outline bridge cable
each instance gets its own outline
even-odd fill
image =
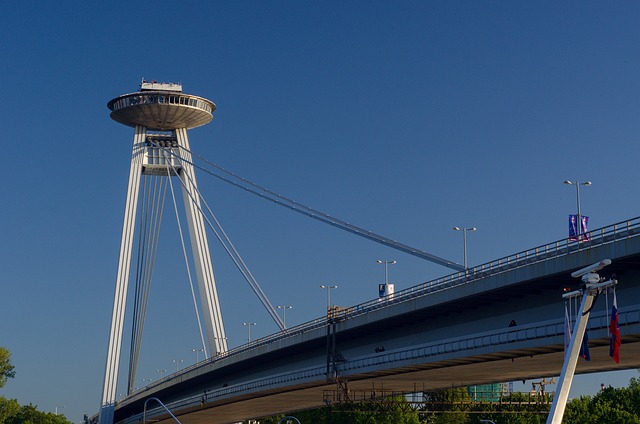
[[[195,293],[194,286],[185,245],[184,236],[178,211],[174,189],[170,178],[168,178],[169,182],[178,229],[180,237],[182,250],[189,282],[197,322],[200,336],[205,359],[209,358],[207,346],[205,342],[204,337],[201,320],[197,304]],[[167,175],[170,175],[170,170],[168,165],[169,161],[165,151],[165,160],[167,164]]]
[[[458,271],[465,271],[464,266],[428,253],[419,249],[404,244],[359,227],[337,218],[299,203],[252,182],[218,165],[211,162],[190,150],[191,154],[217,170],[230,176],[232,179],[223,176],[193,162],[187,161],[174,153],[170,152],[180,160],[187,162],[206,173],[243,190],[262,198],[301,214],[343,230],[389,247]],[[240,180],[240,183],[232,180]],[[179,149],[184,149],[181,145]]]
[[[157,250],[159,232],[162,219],[163,206],[166,194],[166,180],[153,179],[154,185],[149,184],[151,177],[145,176],[143,187],[143,201],[141,207],[140,234],[138,242],[138,259],[136,275],[136,286],[133,317],[128,382],[128,392],[133,391],[144,325]]]
[[[197,203],[187,189],[187,192],[194,206],[199,210],[209,227],[213,232],[218,240],[261,302],[276,324],[283,331],[285,328],[284,324],[262,289],[222,227],[206,200],[198,189],[194,187],[198,196],[206,207],[215,225],[212,222]],[[173,156],[182,161],[193,164],[185,160],[168,149],[152,141],[151,144],[161,149],[166,153]],[[171,164],[172,170],[177,174],[175,167]],[[179,179],[184,188],[185,182],[181,179]],[[189,179],[189,184],[196,185]],[[183,174],[188,178],[187,173]]]
[[[195,206],[198,207],[209,227],[214,233],[223,247],[254,292],[280,329],[284,330],[284,324],[277,313],[246,264],[215,216],[212,210],[198,189],[196,188],[197,195],[206,207],[215,225],[215,227],[208,218],[200,207],[195,203],[195,199],[191,199]],[[189,184],[194,184],[190,180]]]

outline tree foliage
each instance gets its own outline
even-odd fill
[[[525,406],[531,403],[531,397],[525,393],[513,393],[501,401],[515,405],[513,409],[496,412],[491,405],[471,402],[466,389],[458,388],[425,395],[425,408],[419,411],[412,410],[404,398],[397,398],[384,408],[376,408],[375,404],[368,403],[337,405],[294,413],[301,423],[328,424],[478,424],[483,420],[489,420],[501,424],[544,424],[547,419],[547,413],[541,413],[542,409],[530,409],[527,413]],[[594,396],[582,396],[567,403],[563,419],[563,424],[640,424],[640,378],[631,378],[628,388],[606,388]],[[277,424],[285,415],[279,415],[260,420],[261,424]],[[544,399],[536,399],[549,406],[552,399],[547,393]]]
[[[64,415],[58,415],[51,413],[46,413],[38,410],[37,407],[31,404],[21,406],[16,399],[7,399],[0,396],[0,424],[71,424]],[[0,387],[4,386],[9,378],[15,378],[15,373],[14,367],[10,361],[10,352],[6,349],[0,346]]]
[[[567,403],[563,422],[569,424],[597,424],[601,423],[618,424],[640,424],[640,383],[636,378],[632,378],[628,388],[614,388],[610,387],[606,388],[596,395],[592,397],[588,396],[583,396],[577,399],[574,399]]]
[[[418,413],[412,409],[404,398],[389,399],[389,403],[383,404],[359,403],[334,405],[327,407],[297,412],[293,415],[302,423],[327,424],[420,424]],[[260,420],[260,424],[277,424],[285,415],[279,415]]]
[[[37,407],[31,404],[20,406],[16,399],[5,399],[4,397],[0,397],[0,424],[71,424],[64,415],[58,415],[51,413],[46,413],[38,410]]]
[[[4,387],[4,386],[9,378],[14,378],[15,376],[14,366],[10,362],[11,355],[9,351],[4,347],[0,347],[0,388]]]

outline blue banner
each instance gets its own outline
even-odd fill
[[[589,342],[588,332],[586,328],[585,330],[583,340],[580,351],[579,355],[587,361],[590,361],[590,354],[588,342]]]
[[[576,241],[578,240],[578,232],[577,215],[569,215],[569,240]]]
[[[578,222],[578,215],[571,214],[569,217],[569,240],[574,241],[589,241],[588,226],[589,216],[580,216],[580,224]],[[580,231],[578,226],[580,225]]]
[[[587,229],[589,218],[588,216],[581,216],[581,230],[580,241],[589,241],[588,229]]]

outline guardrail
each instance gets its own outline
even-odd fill
[[[147,390],[165,381],[169,381],[178,375],[271,343],[300,335],[324,327],[333,321],[348,319],[427,295],[471,283],[485,277],[502,273],[518,268],[587,250],[594,247],[612,243],[618,240],[640,236],[640,216],[588,232],[589,240],[580,242],[567,239],[563,239],[523,251],[470,268],[465,272],[459,272],[448,275],[396,292],[382,301],[375,299],[351,307],[336,311],[325,316],[252,341],[247,344],[236,347],[226,352],[200,362],[154,382],[139,390]]]

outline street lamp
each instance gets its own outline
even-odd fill
[[[199,361],[199,352],[204,352],[204,350],[202,349],[193,348],[192,351],[193,352],[195,352],[196,358],[196,363],[200,362]]]
[[[166,374],[166,370],[162,369],[163,370],[159,369],[155,371],[158,373],[159,373],[160,377],[161,380],[163,375],[165,372]]]
[[[336,285],[320,285],[320,288],[323,289],[327,289],[327,312],[329,312],[330,308],[330,303],[331,305],[330,298],[330,290],[338,288],[338,286]]]
[[[580,193],[579,189],[581,185],[584,186],[589,186],[593,183],[589,181],[582,182],[565,180],[563,183],[567,185],[576,185],[577,213],[577,229],[578,233],[577,236],[579,241],[581,239],[582,229],[582,223],[580,205]]]
[[[178,371],[179,363],[185,362],[182,359],[178,360],[177,359],[173,359],[172,362],[176,364],[176,374]]]
[[[467,237],[466,235],[467,231],[476,231],[477,229],[476,227],[464,228],[456,227],[451,228],[456,231],[462,231],[463,233],[463,256],[464,260],[463,264],[466,273],[467,267]]]
[[[388,283],[388,265],[392,265],[397,263],[397,261],[395,260],[388,261],[386,260],[377,260],[375,261],[379,264],[384,264],[385,266],[385,285],[389,284]]]
[[[288,309],[292,309],[292,306],[286,306],[278,305],[277,308],[279,309],[283,309],[283,323],[285,330],[286,328],[286,310]]]
[[[250,343],[251,339],[251,326],[255,326],[258,324],[254,322],[253,323],[249,322],[250,323],[244,322],[243,321],[243,326],[247,326],[248,330],[248,343]]]

